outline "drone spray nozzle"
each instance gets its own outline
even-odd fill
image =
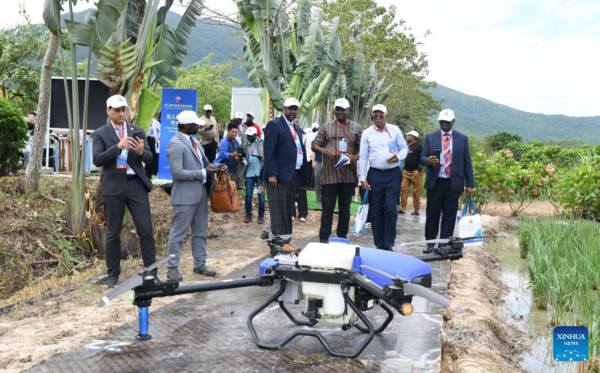
[[[360,271],[360,267],[362,266],[362,260],[360,256],[360,248],[361,247],[357,246],[355,248],[355,255],[353,258],[352,270],[355,271]]]

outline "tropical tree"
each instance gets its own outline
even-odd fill
[[[116,28],[117,23],[127,4],[127,0],[99,0],[96,4],[96,8],[91,11],[86,18],[85,23],[75,22],[73,10],[76,0],[46,0],[43,11],[44,21],[51,33],[56,36],[58,45],[61,45],[62,33],[60,29],[62,5],[67,4],[69,18],[64,20],[69,31],[71,58],[71,88],[70,92],[66,73],[63,69],[63,76],[67,101],[67,112],[70,138],[74,146],[71,147],[71,159],[73,164],[72,187],[69,201],[66,207],[65,216],[68,229],[81,240],[85,242],[89,225],[86,212],[89,208],[89,194],[85,187],[86,173],[85,165],[86,141],[81,141],[80,130],[85,136],[87,132],[90,66],[92,54],[99,51],[107,42]],[[77,45],[87,51],[87,65],[86,69],[82,123],[80,123],[79,106],[79,96],[77,66]],[[59,49],[63,68],[66,64],[62,45]]]
[[[161,0],[150,0],[146,2],[139,0],[126,0],[126,11],[120,15],[115,32],[111,36],[108,43],[98,50],[96,62],[100,65],[96,70],[99,79],[110,88],[112,94],[120,93],[131,103],[130,121],[137,117],[136,123],[147,131],[160,103],[159,97],[151,88],[156,89],[158,85],[169,88],[177,79],[177,68],[182,65],[184,57],[187,53],[186,45],[195,25],[196,19],[200,17],[202,10],[202,0],[191,0],[176,27],[166,24],[166,16],[175,0],[165,0],[163,6],[159,8]]]
[[[0,29],[0,95],[12,102],[24,115],[35,110],[38,98],[38,87],[40,76],[39,64],[42,60],[48,35],[43,30],[41,25],[32,25],[29,17],[21,7],[20,14],[24,22],[13,27]]]
[[[385,89],[392,86],[390,90],[381,93],[374,103],[381,103],[385,96],[390,122],[398,124],[404,130],[428,130],[432,128],[428,118],[439,109],[440,105],[431,96],[429,88],[436,83],[427,82],[428,68],[427,56],[417,50],[421,44],[412,33],[405,21],[399,20],[394,6],[380,6],[373,0],[315,0],[315,6],[323,8],[325,18],[329,23],[335,18],[339,18],[338,33],[343,46],[342,60],[345,65],[348,60],[356,59],[359,52],[363,53],[365,65],[369,67],[375,62],[375,71],[385,71],[387,78],[384,85]],[[360,43],[353,42],[359,29],[360,33]],[[368,75],[362,82],[368,81]]]
[[[214,54],[210,54],[199,61],[191,65],[186,69],[180,67],[177,71],[178,77],[175,86],[179,88],[199,89],[197,108],[201,108],[206,104],[210,104],[213,108],[213,114],[217,121],[221,123],[227,123],[230,117],[232,89],[240,84],[241,80],[228,76],[233,66],[232,62],[221,64],[210,64]]]
[[[339,18],[333,18],[326,28],[323,19],[323,12],[316,7],[311,13],[312,0],[301,0],[291,4],[282,0],[271,0],[264,2],[249,0],[236,0],[245,42],[244,46],[246,65],[250,82],[256,87],[264,87],[263,105],[267,105],[269,101],[280,112],[283,108],[284,98],[295,97],[301,101],[300,113],[305,117],[301,121],[310,122],[315,110],[319,109],[330,93],[334,81],[337,77],[341,64],[342,48],[337,32]]]

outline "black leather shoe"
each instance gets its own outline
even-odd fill
[[[265,231],[264,230],[261,234],[260,238],[264,240],[268,239],[269,237],[269,233]]]
[[[214,277],[216,276],[216,272],[209,270],[205,265],[204,267],[198,268],[199,267],[194,268],[193,272],[199,274],[210,277]]]
[[[252,220],[252,215],[246,215],[245,220],[244,218],[244,223],[250,223]]]
[[[177,268],[169,268],[167,272],[167,278],[168,280],[172,280],[180,282],[183,281],[183,278]]]
[[[434,244],[427,244],[426,248],[423,251],[424,254],[427,254],[432,253],[432,252],[434,248]]]
[[[110,288],[114,288],[118,283],[118,277],[109,277],[104,284],[105,287]]]
[[[404,213],[406,212],[401,209],[399,209],[398,212],[398,214],[406,214]]]
[[[416,216],[420,215],[419,211],[417,210],[416,210],[412,212],[411,215],[415,215]]]

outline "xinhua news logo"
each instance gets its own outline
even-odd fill
[[[553,356],[555,361],[568,362],[586,361],[589,357],[588,330],[586,327],[579,326],[575,327],[571,326],[560,326],[554,328],[553,337]]]

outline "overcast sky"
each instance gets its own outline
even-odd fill
[[[396,5],[398,17],[407,21],[413,32],[424,45],[421,50],[429,55],[430,79],[454,89],[484,98],[525,111],[578,116],[600,116],[600,0],[426,0],[377,0],[380,5]],[[18,20],[18,0],[3,0],[0,16],[0,28],[13,24]],[[22,0],[33,22],[41,21],[41,10],[44,0]],[[207,5],[231,14],[236,10],[233,0],[204,0]],[[78,9],[86,8],[86,4],[81,0]],[[427,30],[432,31],[429,36],[423,37]]]

